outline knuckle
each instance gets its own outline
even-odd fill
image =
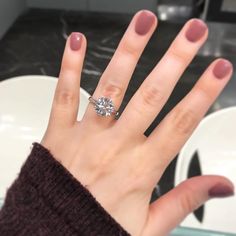
[[[103,94],[106,96],[116,97],[120,97],[123,93],[123,90],[120,85],[118,85],[111,81],[107,82],[102,86],[104,87],[103,90]]]
[[[126,42],[122,44],[121,47],[121,51],[119,51],[123,54],[126,54],[127,55],[135,58],[136,59],[138,55],[138,51],[135,45],[135,44],[128,42]]]
[[[60,77],[65,75],[66,76],[68,74],[74,74],[79,72],[77,71],[79,71],[81,67],[80,68],[80,63],[79,65],[77,60],[75,60],[69,59],[64,57],[62,60],[60,71]]]
[[[190,56],[189,53],[183,50],[182,50],[175,48],[176,49],[171,49],[169,52],[170,57],[174,58],[176,60],[182,64],[186,64],[189,60]]]
[[[63,60],[61,65],[60,72],[60,77],[63,75],[69,73],[67,72],[71,73],[69,72],[74,71],[74,67],[71,62],[69,63],[68,61],[64,60]]]
[[[197,85],[196,86],[196,90],[197,92],[201,97],[202,98],[208,103],[211,103],[215,98],[214,94],[213,96],[209,88],[205,86]]]
[[[199,198],[198,198],[194,192],[191,187],[186,186],[185,189],[184,193],[180,195],[179,202],[180,210],[182,211],[184,215],[194,211],[196,209],[201,205],[201,202]]]
[[[74,103],[76,99],[76,98],[75,94],[71,91],[67,90],[60,90],[56,92],[55,97],[56,104],[63,105],[70,105]]]
[[[141,93],[144,104],[152,107],[158,105],[156,104],[162,101],[163,101],[164,97],[163,92],[158,88],[149,84],[146,84],[142,90],[141,88]]]
[[[174,113],[172,119],[172,123],[176,132],[181,135],[183,135],[191,133],[198,122],[198,118],[196,112],[190,109],[177,109]]]

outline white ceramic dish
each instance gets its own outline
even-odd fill
[[[57,78],[45,76],[21,76],[5,80],[0,83],[0,205],[5,195],[7,187],[10,186],[12,182],[16,177],[22,165],[30,151],[31,144],[36,141],[40,141],[46,129],[57,80]],[[80,91],[80,107],[78,115],[78,119],[79,121],[82,117],[88,104],[88,97],[90,96],[86,91],[81,88]]]
[[[236,124],[235,126],[236,118],[236,107],[230,107],[211,114],[202,120],[202,121],[191,137],[182,149],[178,157],[175,176],[175,186],[186,179],[191,159],[194,153],[198,151],[199,160],[201,168],[202,174],[213,174],[226,176],[236,185]],[[182,223],[181,226],[232,233],[236,233],[236,226],[235,222],[236,210],[236,197],[232,197],[225,199],[214,199],[205,204],[203,222],[201,223],[195,218],[194,214],[189,215]]]

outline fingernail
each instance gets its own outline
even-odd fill
[[[82,34],[77,32],[73,32],[70,37],[70,48],[74,51],[76,51],[80,49],[82,44],[82,38],[83,38]]]
[[[228,61],[224,59],[220,59],[215,65],[213,69],[213,73],[216,78],[221,79],[222,79],[230,73],[232,69],[232,64]]]
[[[222,184],[218,184],[216,185],[209,190],[209,196],[213,198],[215,197],[217,198],[233,196],[234,194],[234,188],[233,190],[232,186]]]
[[[135,26],[135,32],[140,35],[144,35],[148,33],[148,32],[151,28],[155,21],[155,15],[153,13],[144,10],[144,11],[141,12],[138,17]]]
[[[187,30],[185,35],[187,39],[191,42],[196,42],[203,37],[207,29],[207,28],[206,24],[202,21],[197,19],[194,19],[190,24],[188,29]]]

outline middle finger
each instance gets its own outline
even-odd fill
[[[178,80],[195,55],[206,39],[208,31],[207,27],[203,21],[196,19],[192,19],[186,23],[161,60],[148,76],[132,98],[117,122],[116,127],[124,132],[128,132],[127,136],[134,136],[143,134],[160,111],[166,102]]]

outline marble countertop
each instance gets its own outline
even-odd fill
[[[112,56],[131,18],[129,15],[93,13],[82,13],[66,11],[52,10],[39,10],[31,9],[18,18],[17,20],[0,42],[0,80],[20,75],[37,74],[43,75],[58,76],[61,59],[66,39],[72,31],[78,31],[82,32],[86,35],[88,42],[88,47],[82,77],[81,86],[87,91],[92,94],[102,73]],[[232,31],[230,26],[221,28],[223,26],[209,23],[210,33],[209,40],[190,65],[177,85],[173,93],[164,108],[146,132],[148,136],[154,128],[162,119],[190,90],[209,63],[216,57],[223,56],[229,59],[234,63],[236,62],[236,40],[236,36]],[[121,110],[122,111],[131,97],[154,66],[164,53],[182,26],[180,23],[175,23],[159,22],[158,30],[154,34],[145,50],[143,55],[137,66],[122,105]],[[233,78],[222,95],[211,108],[210,112],[229,106],[236,105],[236,97],[235,93],[236,83],[236,75],[234,74]],[[164,193],[173,187],[173,183],[175,164],[175,159],[167,169],[160,182],[160,192]],[[216,34],[221,31],[221,38],[217,37],[215,41]]]

